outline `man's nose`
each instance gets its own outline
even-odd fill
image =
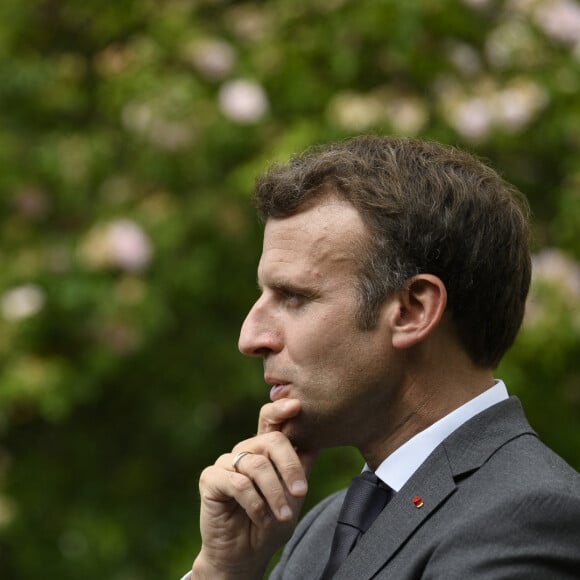
[[[238,345],[239,351],[248,356],[260,357],[264,357],[273,352],[279,352],[282,348],[282,342],[279,330],[275,321],[275,317],[269,313],[268,306],[261,297],[254,305],[248,314],[242,325]]]

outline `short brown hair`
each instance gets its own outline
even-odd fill
[[[257,181],[255,195],[258,211],[263,219],[289,217],[324,195],[332,194],[348,201],[358,210],[369,231],[359,273],[360,325],[369,329],[373,327],[380,306],[389,294],[404,287],[408,279],[419,273],[428,273],[438,276],[446,286],[448,297],[447,307],[466,351],[475,364],[486,367],[495,367],[514,340],[521,324],[531,275],[529,248],[528,206],[523,196],[492,169],[468,153],[440,144],[398,137],[363,136],[346,141],[311,149],[293,158],[286,165],[274,165]]]

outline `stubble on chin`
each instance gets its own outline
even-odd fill
[[[281,430],[283,434],[287,437],[295,449],[299,451],[310,452],[317,452],[327,447],[331,446],[322,436],[323,431],[322,426],[318,420],[312,420],[303,411],[296,417],[291,419],[285,423]]]
[[[286,436],[294,448],[298,450],[309,450],[312,445],[311,438],[305,433],[303,416],[301,418],[302,412],[298,417],[294,417],[285,422],[281,428],[281,432]]]

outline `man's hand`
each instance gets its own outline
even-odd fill
[[[307,490],[307,476],[318,454],[297,452],[281,430],[284,422],[300,413],[300,402],[295,399],[281,399],[263,406],[260,412],[257,435],[236,445],[231,453],[222,455],[214,465],[203,470],[200,480],[201,510],[200,523],[202,539],[202,548],[193,565],[193,578],[237,578],[261,578],[273,554],[290,536],[296,524]],[[232,463],[239,452],[250,452],[239,459],[235,470]]]

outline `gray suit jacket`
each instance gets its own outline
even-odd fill
[[[553,580],[580,578],[580,475],[541,442],[528,424],[518,400],[513,397],[477,415],[449,436],[429,457],[387,506],[338,571],[335,579],[362,580],[373,578],[397,580],[423,579],[454,580],[490,579]],[[312,509],[300,522],[270,578],[274,580],[306,580],[319,578],[328,558],[335,525],[345,492],[344,490],[329,497]],[[418,495],[424,505],[418,508],[413,500]]]

